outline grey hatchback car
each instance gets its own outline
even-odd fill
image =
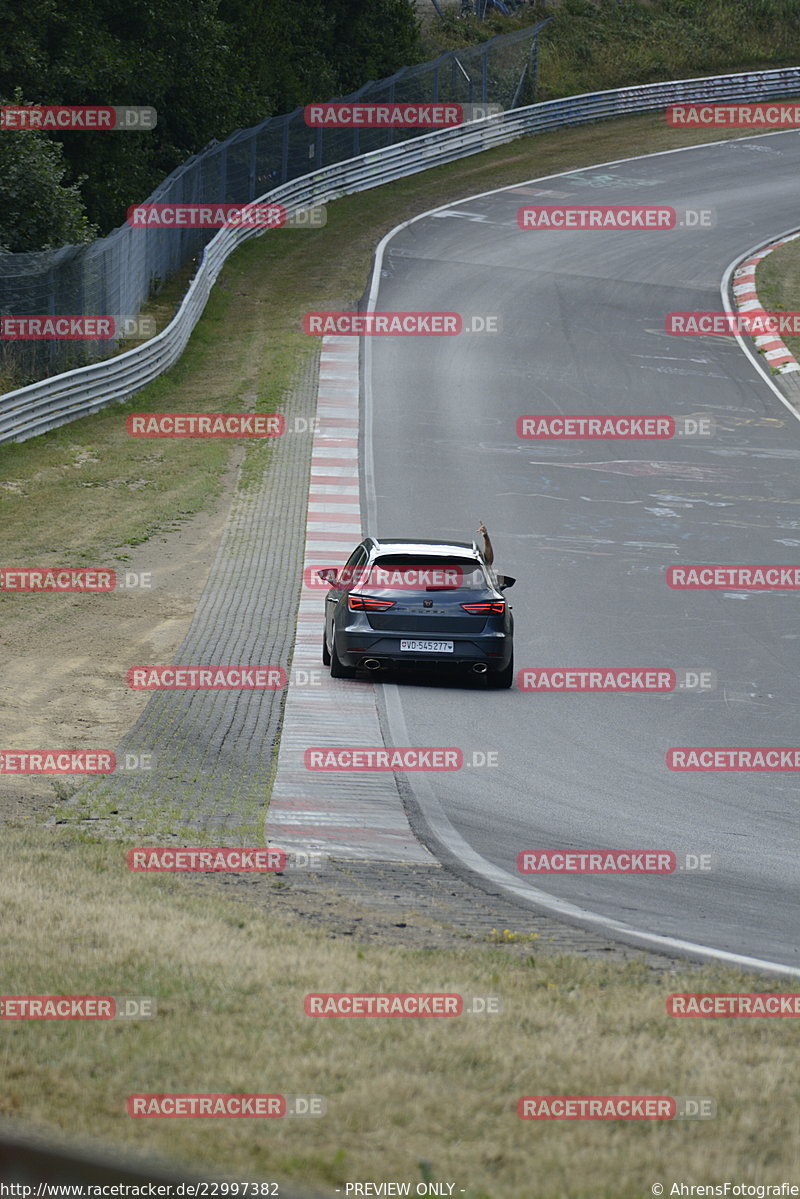
[[[476,543],[383,539],[367,537],[358,545],[341,571],[318,570],[319,577],[331,586],[326,595],[322,655],[334,678],[353,678],[358,671],[446,669],[484,675],[489,688],[509,688],[513,681],[513,617],[502,592],[514,584],[514,578],[495,574]]]

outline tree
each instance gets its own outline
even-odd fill
[[[326,100],[355,90],[366,81],[388,75],[420,58],[416,21],[410,0],[193,0],[189,5],[183,0],[80,0],[26,0],[25,6],[0,0],[0,94],[19,86],[32,103],[47,105],[134,105],[157,109],[157,128],[146,132],[65,132],[48,135],[63,150],[72,183],[78,181],[90,220],[107,232],[124,221],[128,205],[143,201],[165,176],[212,141],[313,100]]]
[[[402,67],[416,64],[420,58],[419,30],[413,6],[406,0],[330,0],[325,6],[332,20],[330,36],[325,50],[338,73],[340,90],[345,93],[353,91],[369,80],[379,80],[395,73]],[[314,99],[326,99],[318,94]]]
[[[81,180],[65,182],[68,170],[62,146],[45,135],[30,131],[18,132],[0,132],[0,250],[15,252],[47,250],[66,244],[91,241],[98,231],[89,222],[80,192]],[[23,104],[21,93],[17,92],[12,102],[0,99],[1,104]]]

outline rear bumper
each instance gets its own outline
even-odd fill
[[[435,640],[453,642],[453,652],[400,651],[401,635],[373,631],[365,632],[344,629],[335,633],[337,654],[343,665],[357,669],[468,671],[476,666],[483,667],[492,672],[502,670],[508,666],[513,650],[513,633],[491,631],[471,636],[442,635]],[[408,639],[414,639],[414,634],[408,634]],[[374,663],[371,667],[364,664],[369,662]]]

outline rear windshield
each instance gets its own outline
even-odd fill
[[[364,571],[364,583],[374,588],[393,588],[435,591],[463,589],[484,590],[491,586],[484,570],[473,558],[426,556],[422,554],[405,554],[401,555],[384,555],[378,558]]]

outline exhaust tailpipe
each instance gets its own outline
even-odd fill
[[[482,662],[477,663],[473,664],[472,669],[476,674],[483,674],[487,672],[487,668],[486,664]]]
[[[371,671],[379,670],[381,666],[380,661],[374,658],[369,658],[362,660],[361,667]]]

